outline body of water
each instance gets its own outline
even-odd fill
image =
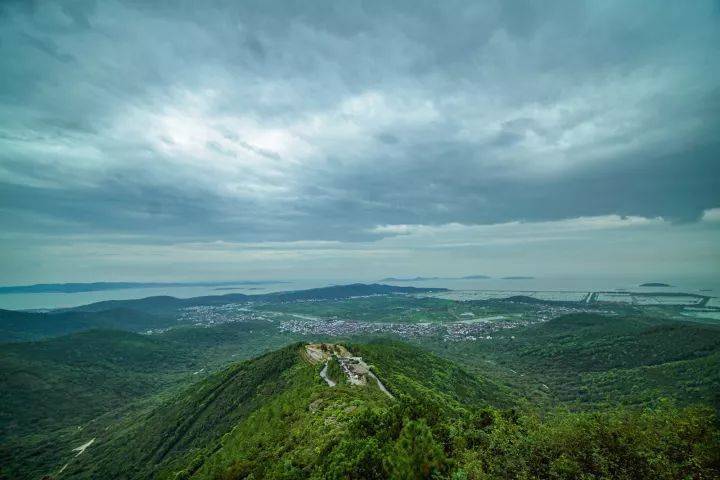
[[[322,287],[330,285],[327,280],[301,280],[259,285],[217,286],[178,286],[119,289],[101,291],[66,293],[22,293],[0,294],[0,308],[14,310],[66,308],[108,300],[121,300],[136,299],[154,296],[171,296],[179,298],[187,298],[210,295],[223,295],[235,293],[240,293],[248,295]]]
[[[390,281],[382,282],[393,285],[424,287],[442,287],[457,290],[490,290],[520,292],[555,291],[583,292],[610,291],[661,292],[696,293],[711,296],[720,296],[720,278],[680,278],[676,279],[628,278],[597,277],[593,278],[563,277],[538,277],[523,279],[504,279],[500,278],[478,279],[446,279],[394,282]],[[668,283],[672,287],[642,287],[638,285],[650,282]]]

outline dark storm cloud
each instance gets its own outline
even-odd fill
[[[548,220],[610,214],[660,217],[689,222],[720,203],[720,149],[716,139],[720,126],[719,12],[713,2],[527,2],[5,2],[0,9],[0,211],[9,229],[22,233],[132,234],[155,237],[155,241],[234,239],[238,240],[367,239],[376,225],[404,224],[487,223]]]

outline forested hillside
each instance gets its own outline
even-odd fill
[[[295,478],[581,478],[712,478],[720,473],[720,445],[713,412],[703,409],[680,409],[664,404],[650,410],[615,409],[594,414],[553,411],[541,417],[534,412],[511,407],[510,398],[485,398],[484,386],[450,363],[411,347],[384,342],[350,347],[351,351],[366,358],[395,395],[391,399],[370,385],[363,387],[343,384],[330,388],[319,376],[319,366],[308,363],[301,354],[302,345],[297,344],[232,367],[161,404],[150,413],[112,429],[98,437],[88,452],[72,460],[64,473],[77,478]],[[493,403],[509,402],[503,407]]]
[[[558,317],[547,322],[512,331],[511,335],[498,336],[491,342],[469,342],[441,345],[425,341],[420,343],[440,354],[457,361],[472,371],[496,377],[524,392],[533,402],[571,404],[581,408],[595,408],[602,405],[653,405],[666,396],[681,404],[705,403],[720,409],[720,326],[702,323],[682,322],[649,316],[576,314]]]
[[[711,478],[718,474],[718,436],[716,412],[720,387],[720,328],[709,322],[682,321],[669,310],[657,314],[625,306],[587,308],[580,303],[513,299],[463,302],[396,293],[378,294],[372,285],[299,293],[298,297],[217,305],[214,300],[161,315],[156,299],[140,302],[146,310],[135,323],[172,321],[172,326],[141,334],[129,331],[92,329],[60,336],[57,327],[94,328],[76,319],[116,319],[134,310],[68,311],[41,314],[24,312],[6,317],[6,327],[50,332],[52,338],[4,344],[0,356],[0,478],[198,478],[471,478]],[[325,372],[303,352],[308,341],[345,345],[341,350],[360,360],[329,358]],[[369,368],[379,383],[352,378],[347,367]],[[21,318],[34,319],[23,326]]]

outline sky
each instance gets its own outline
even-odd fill
[[[623,275],[719,277],[720,259],[720,1],[557,1],[331,2],[277,1],[2,1],[0,11],[0,284],[76,281],[155,281],[306,278],[375,278],[410,275]]]

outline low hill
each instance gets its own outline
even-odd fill
[[[181,299],[170,296],[153,296],[140,299],[120,300],[108,300],[70,308],[60,309],[57,311],[92,312],[96,312],[120,308],[124,308],[157,314],[167,314],[175,312],[178,309],[186,306],[186,299]],[[246,295],[238,294],[230,294],[226,296],[217,296],[221,297],[237,298],[237,301],[244,301]]]
[[[406,294],[415,293],[448,291],[444,288],[429,288],[407,287],[379,284],[359,284],[342,285],[290,292],[281,292],[269,294],[253,296],[253,298],[266,301],[286,301],[309,300],[328,300],[341,299],[362,296],[397,294]]]
[[[720,412],[720,351],[708,355],[646,366],[630,368],[618,368],[600,372],[590,372],[582,374],[582,392],[583,400],[595,404],[607,404],[611,405],[624,404],[638,406],[653,404],[670,393],[686,404],[707,403],[714,406]]]
[[[176,323],[174,319],[127,308],[109,308],[105,310],[92,311],[26,312],[22,311],[0,310],[0,343],[34,340],[48,337],[57,336],[79,331],[91,329],[120,329],[130,331],[144,331],[149,329],[164,328]]]
[[[701,357],[720,350],[720,328],[710,325],[662,320],[641,316],[608,316],[593,314],[577,314],[563,316],[528,329],[516,338],[513,349],[522,357],[533,357],[533,363],[546,358],[554,365],[560,364],[581,371],[606,370],[612,368],[624,368],[658,364]]]
[[[254,295],[232,294],[205,296],[183,299],[167,296],[148,297],[141,299],[104,301],[63,310],[70,311],[99,311],[122,307],[153,313],[169,313],[185,307],[209,305],[219,305],[249,301],[258,302],[286,302],[310,300],[323,300],[340,299],[361,296],[416,293],[447,290],[440,288],[426,288],[406,287],[378,284],[350,284],[303,290]]]
[[[720,327],[714,325],[674,321],[640,315],[616,316],[584,313],[561,316],[546,322],[519,329],[490,343],[468,343],[455,346],[440,353],[464,362],[479,372],[486,371],[493,365],[492,373],[502,372],[509,383],[561,403],[571,403],[593,408],[601,404],[641,404],[656,403],[661,396],[669,397],[681,404],[700,402],[720,407],[716,388],[718,384],[717,365],[720,353]]]

